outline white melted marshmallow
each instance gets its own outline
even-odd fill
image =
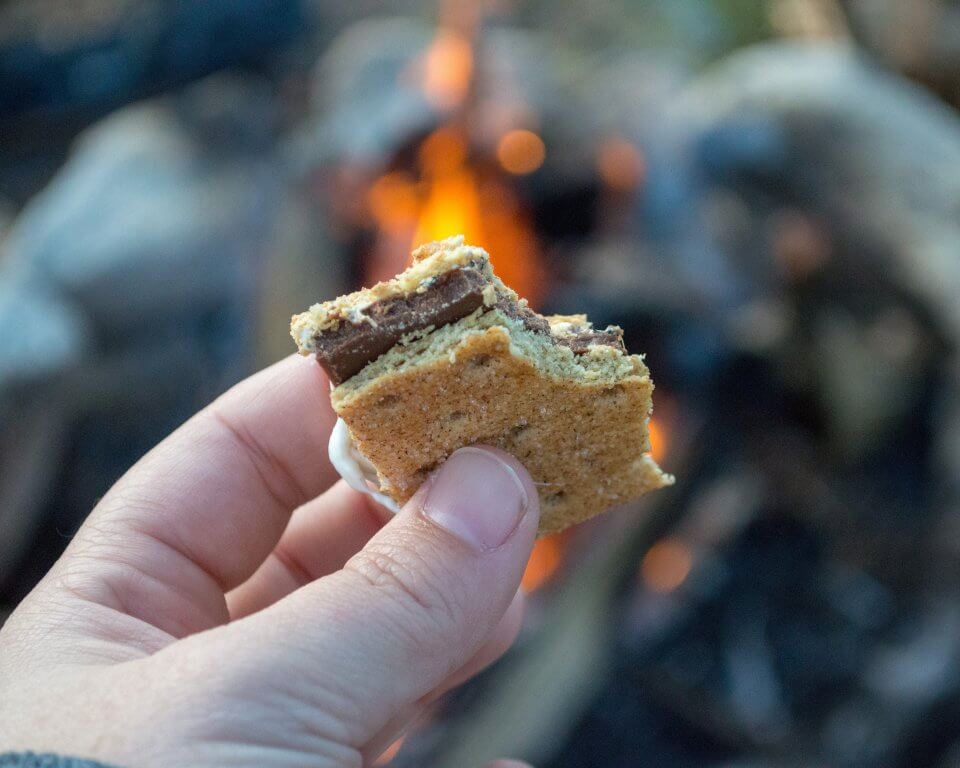
[[[331,462],[337,471],[350,487],[370,496],[387,509],[394,513],[400,512],[400,507],[392,498],[381,492],[378,475],[374,467],[360,452],[354,442],[344,421],[338,418],[330,438],[328,450]]]

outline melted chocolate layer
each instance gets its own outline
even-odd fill
[[[424,292],[375,302],[363,310],[364,320],[360,325],[344,321],[335,329],[321,333],[315,338],[316,358],[336,386],[356,374],[366,365],[390,349],[406,334],[433,326],[440,327],[457,321],[470,314],[483,304],[483,290],[489,283],[479,271],[471,269],[456,269],[440,275]]]
[[[510,317],[521,321],[527,330],[544,335],[552,337],[549,324],[543,317],[530,310],[529,307],[520,305],[517,302],[506,297],[501,296],[496,303],[496,308],[501,310],[505,314]]]
[[[439,328],[462,319],[483,305],[483,291],[490,283],[484,275],[475,269],[467,267],[447,272],[437,277],[423,292],[374,302],[363,310],[363,321],[358,324],[344,320],[337,328],[322,332],[315,337],[316,358],[334,385],[338,385],[359,372],[364,367],[394,346],[405,334],[431,327]],[[576,354],[585,354],[591,345],[611,346],[624,350],[621,329],[589,330],[567,336],[553,336],[548,321],[531,310],[506,297],[500,297],[495,306],[507,315],[521,321],[527,330],[546,337],[555,344],[568,347]]]
[[[586,330],[574,335],[554,337],[557,343],[570,348],[576,354],[585,354],[591,346],[598,345],[614,347],[626,352],[623,340],[623,331],[619,328],[611,328],[604,330]]]

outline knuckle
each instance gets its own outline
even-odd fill
[[[451,634],[462,623],[465,611],[465,602],[460,596],[459,579],[455,574],[428,560],[414,550],[397,546],[371,546],[357,554],[347,565],[347,569],[363,580],[366,584],[387,597],[391,605],[403,612],[405,620],[414,622],[414,629]]]
[[[301,483],[296,475],[285,463],[281,461],[257,439],[256,435],[229,415],[225,409],[216,402],[204,411],[221,429],[246,458],[254,471],[259,476],[263,487],[280,511],[293,509],[309,500],[312,496]]]

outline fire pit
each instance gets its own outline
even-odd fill
[[[921,387],[895,395],[897,413],[874,420],[883,395],[856,394],[846,358],[819,357],[820,341],[842,350],[841,337],[870,338],[917,370],[917,350],[940,348],[942,333],[894,277],[867,301],[866,266],[884,257],[882,237],[865,236],[850,215],[836,216],[816,202],[832,195],[849,205],[835,177],[799,173],[798,167],[817,167],[817,124],[767,108],[753,95],[747,109],[703,110],[722,71],[669,102],[648,104],[683,135],[649,125],[592,125],[593,134],[554,132],[549,110],[503,93],[486,73],[491,33],[472,17],[447,16],[396,69],[433,111],[430,123],[399,133],[374,162],[337,158],[326,195],[363,202],[343,209],[336,225],[363,282],[387,278],[404,267],[411,245],[458,233],[487,247],[504,279],[547,311],[587,310],[597,321],[624,324],[629,346],[647,351],[659,384],[651,439],[658,460],[679,476],[678,487],[663,495],[538,544],[523,582],[531,600],[527,628],[516,649],[499,665],[441,703],[427,724],[381,759],[381,764],[461,766],[509,752],[548,766],[667,764],[701,766],[756,759],[762,764],[906,765],[914,744],[929,738],[923,718],[960,690],[943,679],[908,701],[906,667],[931,676],[957,648],[947,638],[956,612],[917,583],[931,551],[926,536],[940,528],[917,479],[929,472],[931,400]],[[824,50],[821,63],[856,79],[856,69]],[[718,92],[736,91],[736,62]],[[848,326],[835,326],[838,306],[849,313]],[[772,79],[761,92],[791,87]]]
[[[252,332],[239,343],[236,318],[263,314],[266,359],[290,350],[283,328],[293,306],[396,275],[419,243],[460,233],[491,252],[497,273],[543,312],[587,312],[597,324],[620,323],[629,349],[644,351],[657,384],[651,439],[655,459],[679,478],[676,487],[537,544],[524,577],[528,619],[517,645],[502,661],[438,703],[423,724],[380,758],[379,766],[472,766],[509,753],[543,768],[652,765],[943,768],[960,764],[960,555],[956,522],[960,485],[956,215],[960,134],[955,83],[928,63],[951,55],[932,19],[955,22],[945,3],[926,0],[911,11],[865,14],[866,3],[794,0],[756,4],[672,3],[590,5],[550,3],[480,13],[477,3],[444,3],[438,20],[369,17],[333,35],[315,68],[218,78],[109,118],[61,172],[53,193],[87,169],[108,167],[122,180],[143,161],[165,182],[123,197],[126,204],[160,199],[183,248],[132,231],[120,247],[95,251],[115,272],[51,257],[28,276],[59,280],[55,304],[72,354],[57,369],[80,397],[112,386],[109,411],[65,400],[52,409],[41,386],[18,387],[44,394],[18,410],[3,451],[7,495],[26,508],[54,498],[31,563],[5,584],[8,605],[31,587],[102,489],[150,444],[252,364],[239,351],[256,347]],[[710,21],[722,6],[749,7],[746,38],[758,37],[756,18],[769,8],[774,27],[808,38],[746,49],[697,72],[692,64],[727,52]],[[18,216],[5,243],[27,265],[49,230],[70,244],[94,242],[39,200]],[[132,357],[124,311],[139,284],[179,289],[182,299],[156,302],[156,349]],[[642,37],[654,6],[677,27],[699,18],[679,58]],[[856,55],[851,34],[937,88],[944,101]],[[928,44],[906,50],[876,22],[921,16]],[[564,47],[603,29],[608,45],[595,60]],[[231,216],[196,218],[191,196],[219,199]],[[27,528],[20,528],[12,558],[28,551]],[[201,257],[210,295],[196,300]],[[207,236],[208,218],[222,221],[227,232]],[[43,483],[49,465],[64,465],[62,477]],[[31,192],[43,175],[11,187]],[[174,151],[189,146],[190,164]]]

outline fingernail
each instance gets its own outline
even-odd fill
[[[494,453],[477,447],[467,447],[454,452],[432,478],[422,505],[422,513],[435,523],[475,548],[481,550],[494,549],[504,544],[515,530],[526,509],[528,500],[524,485],[514,469]]]

